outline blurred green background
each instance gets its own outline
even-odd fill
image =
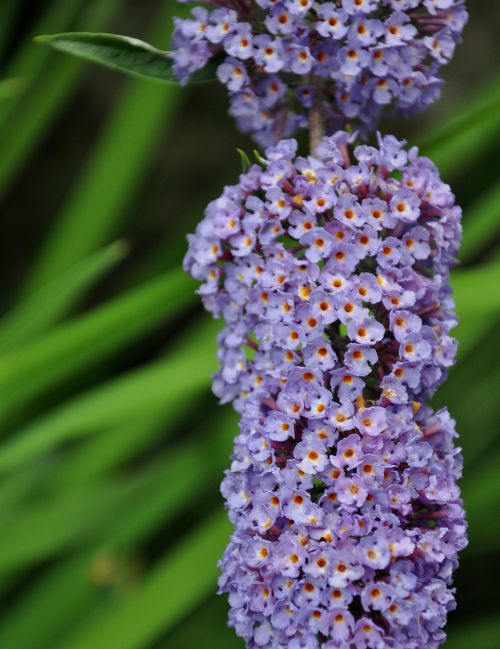
[[[212,83],[185,90],[135,80],[54,54],[30,41],[33,35],[66,31],[109,31],[136,36],[167,48],[175,2],[167,0],[0,0],[0,264],[2,277],[0,335],[0,647],[7,649],[238,649],[243,646],[226,627],[226,601],[215,596],[216,564],[230,533],[218,488],[238,422],[229,407],[218,408],[209,388],[209,375],[216,368],[214,336],[218,326],[202,313],[192,282],[179,271],[187,232],[192,231],[207,202],[240,173],[236,147],[252,148],[226,115],[225,91]],[[436,398],[436,405],[447,404],[457,420],[465,456],[464,497],[469,514],[470,541],[457,576],[459,611],[450,616],[448,649],[499,649],[498,576],[500,565],[500,379],[498,326],[500,318],[500,52],[498,41],[500,10],[498,0],[474,0],[464,42],[445,74],[448,82],[441,101],[422,117],[387,122],[382,128],[407,138],[435,160],[464,207],[465,242],[454,283],[461,320],[459,362]]]

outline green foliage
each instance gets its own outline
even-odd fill
[[[138,39],[113,34],[99,33],[78,33],[74,32],[35,37],[35,42],[47,45],[61,52],[137,77],[146,78],[164,82],[177,84],[178,81],[173,70],[173,62],[167,51],[160,50]],[[214,69],[208,66],[193,77],[192,82],[199,82],[214,78]]]
[[[107,90],[117,77],[32,44],[34,34],[65,32],[44,41],[54,48],[143,76],[170,77],[165,51],[120,37],[74,34],[74,28],[94,32],[114,27],[127,5],[123,0],[53,0],[43,4],[32,27],[2,60],[15,21],[19,19],[18,3],[7,0],[0,2],[0,99],[0,198],[6,201],[2,221],[14,225],[13,206],[32,190],[33,162],[55,168],[33,247],[27,244],[14,280],[8,280],[0,321],[0,576],[0,594],[4,599],[0,621],[0,646],[12,649],[188,649],[199,645],[224,649],[241,649],[241,642],[225,627],[226,603],[215,599],[217,562],[230,531],[217,490],[237,429],[237,418],[229,407],[219,409],[209,391],[210,374],[217,368],[215,338],[220,325],[201,314],[193,283],[177,266],[186,235],[207,198],[218,194],[223,179],[211,168],[225,155],[206,143],[220,104],[211,112],[207,101],[220,101],[203,86],[197,86],[188,111],[184,91],[174,84],[161,85],[134,79]],[[439,123],[417,140],[464,197],[464,244],[453,284],[459,315],[459,361],[435,399],[435,406],[447,405],[457,420],[465,455],[464,499],[469,513],[471,543],[458,574],[459,616],[451,620],[448,648],[495,649],[499,630],[495,604],[500,528],[495,513],[500,502],[498,415],[498,322],[500,318],[498,243],[498,182],[489,171],[500,129],[500,85],[494,74],[464,107],[452,105]],[[79,162],[65,175],[66,159],[54,144],[60,130],[76,137],[85,96],[99,94],[96,111],[99,121],[90,142],[69,147]],[[166,46],[173,11],[188,9],[168,0],[157,12],[147,4],[152,26],[146,40]],[[225,174],[229,181],[239,174],[239,162],[231,142]],[[190,163],[204,159],[201,173],[192,171]],[[152,253],[151,238],[156,238],[161,255]],[[39,213],[22,223],[35,228]],[[175,133],[186,123],[180,146]],[[478,191],[474,184],[479,175],[486,178]],[[242,165],[250,164],[250,158],[240,150]],[[147,220],[151,208],[157,220]]]

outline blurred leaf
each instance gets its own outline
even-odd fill
[[[1,74],[6,77],[24,77],[32,83],[36,83],[38,75],[46,64],[51,54],[49,50],[45,52],[37,52],[38,49],[30,39],[26,39],[14,50]],[[81,6],[83,0],[54,0],[49,3],[45,3],[45,10],[41,13],[40,17],[33,27],[36,33],[42,33],[52,29],[58,31],[68,28]],[[12,21],[20,9],[19,0],[3,0],[0,4],[0,54],[6,43],[6,33],[12,26]],[[12,105],[0,105],[0,124],[19,107],[19,101]]]
[[[451,370],[447,381],[442,385],[433,401],[435,408],[448,407],[452,415],[456,419],[460,438],[459,443],[463,446],[466,468],[466,472],[479,459],[498,434],[498,428],[496,424],[496,413],[498,409],[498,394],[494,387],[500,385],[500,371],[496,359],[500,347],[490,320],[490,328],[485,337],[486,345],[482,340],[478,340],[473,350],[455,367]]]
[[[11,30],[14,19],[19,8],[18,0],[3,0],[0,6],[0,61],[4,53],[7,43],[9,32]]]
[[[0,101],[5,100],[10,100],[18,96],[23,89],[26,83],[26,79],[23,77],[13,77],[15,78],[0,79]]]
[[[495,142],[494,136],[500,129],[500,77],[495,73],[493,80],[483,87],[463,109],[457,111],[433,128],[428,130],[420,140],[420,147],[423,154],[429,156],[445,176],[452,174],[468,165],[472,164],[474,158],[484,154],[488,144]]]
[[[105,359],[158,325],[180,314],[185,307],[195,300],[194,282],[179,270],[173,270],[118,298],[57,328],[18,350],[0,357],[0,387],[3,397],[0,407],[0,416],[5,416],[14,409],[96,363]]]
[[[166,128],[180,98],[179,89],[175,86],[161,86],[134,80],[129,82],[124,93],[88,161],[44,246],[27,282],[27,291],[34,291],[50,279],[64,271],[73,263],[103,245],[116,234],[120,220],[126,215],[126,210],[147,173],[152,158],[158,146],[162,129]],[[168,2],[165,11],[156,21],[152,40],[165,37],[165,26],[170,24],[176,6]]]
[[[2,104],[0,104],[0,152],[1,156],[0,175],[0,195],[5,191],[28,156],[32,153],[45,132],[75,87],[82,69],[81,65],[74,61],[64,59],[55,63],[47,70],[47,74],[38,74],[27,92],[22,94],[19,102],[8,102],[7,113],[2,120]],[[98,29],[106,24],[116,9],[125,0],[106,0],[106,2],[92,2],[81,20],[91,28]],[[67,5],[73,15],[75,8],[74,0],[65,0],[52,8],[56,13],[65,14]],[[45,60],[44,54],[35,52],[34,56]],[[9,77],[17,74],[8,73]],[[31,53],[28,57],[31,63]],[[46,18],[50,18],[50,11]],[[80,5],[80,0],[75,4]]]
[[[200,439],[196,447],[187,447],[177,450],[174,458],[169,458],[167,468],[161,462],[155,470],[158,481],[144,484],[149,487],[141,491],[140,500],[134,501],[134,505],[114,511],[109,526],[103,526],[100,536],[92,550],[87,550],[75,559],[70,558],[48,572],[25,596],[0,627],[0,646],[7,646],[11,649],[31,649],[35,646],[52,646],[56,635],[64,630],[74,630],[81,619],[82,611],[101,606],[101,591],[98,584],[91,581],[91,565],[101,556],[119,557],[131,552],[134,545],[139,544],[159,526],[163,526],[173,519],[179,510],[188,507],[196,494],[205,493],[217,484],[218,476],[230,447],[234,426],[234,414],[216,418],[212,426],[213,435]],[[144,478],[151,472],[151,466],[144,473]]]
[[[125,256],[127,249],[125,242],[117,242],[79,262],[65,273],[40,289],[37,293],[31,294],[0,321],[0,352],[11,351],[15,346],[29,341],[63,318],[79,300],[83,294]]]
[[[491,327],[491,323],[488,318],[477,319],[473,316],[461,317],[457,331],[452,333],[457,337],[459,342],[458,353],[458,359],[461,360],[470,353],[481,339],[486,336],[487,333]]]
[[[462,107],[453,106],[453,114],[445,121],[440,121],[434,128],[428,129],[420,139],[420,146],[425,149],[437,148],[450,142],[464,131],[475,127],[485,117],[497,112],[498,107],[500,107],[500,69],[492,74],[486,83],[472,95],[470,100]]]
[[[164,640],[155,645],[154,649],[193,649],[200,641],[200,628],[203,628],[203,636],[210,639],[210,645],[219,649],[244,649],[244,643],[242,639],[237,637],[233,629],[229,628],[227,624],[227,597],[212,595],[198,608],[190,613],[188,618],[171,633],[167,634]],[[189,619],[196,619],[196,624],[190,624]]]
[[[459,317],[483,317],[498,313],[500,309],[500,291],[492,288],[500,285],[500,262],[497,262],[461,271],[454,272],[451,283],[453,289]]]
[[[169,629],[210,593],[215,591],[218,570],[216,564],[228,539],[230,528],[225,512],[221,511],[201,524],[186,538],[182,538],[176,547],[156,566],[140,588],[121,601],[104,608],[90,622],[61,645],[61,649],[88,649],[92,647],[102,647],[108,649],[136,649],[147,648],[150,642]]]
[[[136,478],[128,477],[125,481],[110,483],[96,481],[85,490],[64,493],[54,501],[33,504],[31,508],[26,508],[18,512],[12,511],[4,512],[0,520],[3,530],[0,539],[0,572],[12,571],[56,554],[66,547],[84,544],[90,531],[100,530],[110,521],[110,517],[120,506],[127,508],[134,502],[134,495],[140,481]],[[147,480],[154,480],[155,476],[147,473]]]
[[[152,413],[154,409],[183,408],[196,393],[209,384],[209,375],[215,368],[215,334],[220,325],[211,321],[195,328],[167,358],[142,369],[137,370],[77,397],[54,412],[29,425],[0,447],[0,473],[5,473],[55,448],[64,441],[87,435],[129,422],[135,418],[140,418]]]
[[[492,618],[476,618],[469,622],[460,624],[454,631],[450,633],[445,645],[445,649],[498,649],[498,639],[500,635],[500,619],[496,616]]]
[[[223,427],[213,430],[213,437],[186,444],[172,448],[146,467],[132,475],[104,480],[94,479],[88,483],[74,487],[68,484],[64,490],[55,489],[42,503],[37,502],[14,510],[1,512],[0,523],[4,531],[0,539],[0,572],[15,570],[60,553],[65,549],[83,546],[91,536],[99,537],[101,546],[107,546],[106,539],[114,535],[114,546],[122,546],[127,540],[130,528],[146,527],[150,516],[150,511],[145,504],[157,489],[161,494],[164,522],[182,508],[192,502],[197,493],[217,492],[217,484],[228,454],[232,431],[227,425]],[[121,510],[124,523],[119,534],[114,522]]]
[[[483,453],[482,461],[467,472],[462,485],[462,492],[468,517],[469,527],[469,537],[470,545],[467,551],[467,555],[477,556],[482,553],[498,549],[500,545],[500,519],[491,512],[497,512],[500,506],[500,473],[498,469],[500,460],[500,451],[497,449],[491,452]]]
[[[464,230],[464,237],[459,257],[464,262],[468,262],[480,253],[483,247],[489,244],[493,238],[497,235],[500,230],[500,182],[491,188],[487,193],[479,198],[470,208],[465,211]]]

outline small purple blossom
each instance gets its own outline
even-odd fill
[[[229,594],[229,622],[250,648],[317,649],[401,647],[436,649],[446,637],[441,630],[454,603],[451,581],[459,550],[466,546],[466,527],[457,482],[463,469],[453,421],[446,410],[435,412],[425,403],[445,378],[456,351],[450,332],[457,322],[447,283],[461,237],[461,212],[433,164],[392,137],[379,137],[378,147],[355,146],[351,135],[340,133],[319,143],[317,157],[297,158],[295,141],[284,141],[267,151],[260,165],[254,165],[206,209],[206,216],[190,239],[184,268],[203,283],[199,292],[208,311],[226,322],[218,340],[220,369],[214,379],[214,391],[222,402],[232,402],[242,417],[230,467],[221,488],[235,530],[221,562],[220,591]],[[370,18],[373,0],[344,1],[341,8],[324,3],[321,11],[339,14],[344,25]],[[413,38],[408,20],[396,18],[401,40]],[[292,20],[300,22],[299,3],[283,4]],[[282,4],[259,0],[259,5],[275,17]],[[404,0],[390,0],[390,9],[404,8]],[[214,38],[219,38],[221,26],[214,22]],[[377,25],[367,25],[377,35]]]
[[[309,0],[277,0],[252,2],[248,0],[211,0],[208,4],[217,7],[210,12],[200,7],[193,9],[190,18],[176,20],[172,55],[178,77],[184,82],[212,58],[221,59],[217,75],[229,90],[231,105],[230,111],[244,132],[251,132],[259,143],[266,146],[292,134],[307,125],[306,114],[315,102],[318,86],[322,88],[320,102],[328,131],[332,132],[354,121],[363,132],[372,131],[383,110],[390,106],[405,114],[424,109],[436,100],[441,89],[440,68],[451,60],[467,18],[463,0],[344,0],[340,2],[313,2]],[[416,220],[415,206],[407,205],[407,220]],[[294,83],[289,78],[292,73],[308,80]],[[403,188],[395,200],[395,206],[407,196]]]

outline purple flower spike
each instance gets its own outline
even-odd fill
[[[266,146],[290,135],[307,125],[307,113],[315,104],[324,116],[327,132],[331,133],[353,123],[362,132],[372,132],[384,110],[390,107],[405,115],[426,108],[438,98],[442,84],[440,68],[451,60],[467,18],[463,0],[340,0],[336,2],[304,0],[210,0],[206,3],[215,7],[212,12],[199,8],[193,9],[189,19],[176,19],[172,55],[179,80],[187,81],[192,73],[204,67],[210,59],[220,60],[217,77],[228,89],[231,105],[230,112],[236,119],[241,130],[252,133],[261,145]],[[418,216],[410,202],[404,213],[406,219],[413,222]],[[410,195],[402,188],[401,200]]]
[[[220,565],[220,592],[229,594],[229,622],[249,648],[286,649],[435,649],[443,643],[446,614],[455,607],[452,584],[458,553],[466,544],[466,526],[457,483],[463,469],[454,424],[446,410],[435,412],[425,403],[444,380],[456,347],[449,331],[457,324],[448,282],[461,236],[461,212],[432,162],[392,137],[379,137],[378,147],[352,146],[353,137],[341,132],[320,142],[317,157],[296,157],[296,142],[285,141],[266,152],[267,163],[253,166],[210,204],[196,234],[191,235],[184,268],[203,283],[200,292],[206,309],[227,323],[219,337],[221,370],[215,375],[214,390],[223,402],[232,402],[241,416],[240,430],[221,490],[235,530]],[[411,40],[417,27],[402,12],[422,3],[412,0],[350,1],[322,4],[322,11],[332,11],[354,40],[352,25],[366,22],[372,38]],[[293,0],[283,3],[260,0],[273,25],[282,3],[294,25],[300,25],[314,5]],[[399,36],[373,23],[370,13],[381,5],[392,12]],[[444,15],[437,2],[426,2],[431,13],[425,24],[437,25]],[[220,38],[219,18],[213,20],[213,38]],[[341,27],[332,38],[344,39]]]

